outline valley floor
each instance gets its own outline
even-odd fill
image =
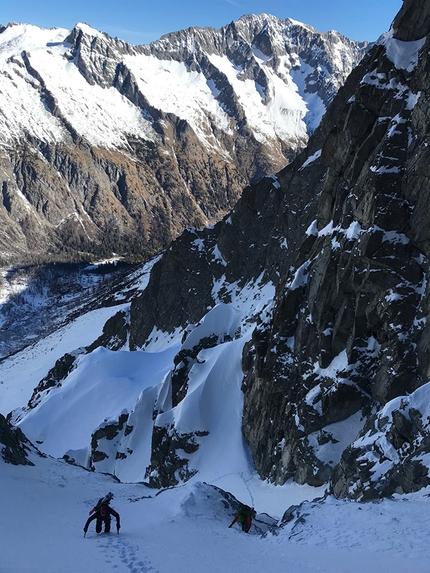
[[[232,518],[218,490],[198,481],[158,493],[139,484],[122,484],[105,475],[88,472],[58,460],[38,458],[34,467],[12,466],[0,461],[1,516],[0,521],[0,573],[107,573],[226,573],[238,571],[253,573],[291,572],[300,573],[379,573],[386,570],[392,573],[428,573],[430,565],[430,498],[425,489],[421,493],[373,503],[361,504],[331,498],[303,503],[296,517],[275,533],[257,534],[254,524],[249,535],[244,534],[236,524],[229,530]],[[312,493],[307,487],[301,493],[300,486],[271,487],[260,482],[259,488],[254,480],[252,484],[255,506],[260,513],[269,508],[274,517],[281,518],[290,501],[295,503]],[[121,514],[122,524],[120,534],[96,535],[93,521],[85,539],[82,530],[90,508],[110,489],[115,496],[112,506]],[[243,484],[242,496],[245,502],[249,491]]]

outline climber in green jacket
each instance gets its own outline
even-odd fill
[[[252,519],[256,514],[255,510],[249,506],[244,504],[240,504],[239,508],[235,517],[232,522],[229,526],[230,529],[237,520],[240,523],[244,532],[248,533],[251,527],[252,523]]]

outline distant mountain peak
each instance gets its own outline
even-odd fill
[[[365,52],[365,46],[343,39],[333,39],[312,29],[264,14],[247,16],[218,30],[211,28],[191,28],[169,34],[148,45],[134,46],[80,22],[70,31],[59,28],[48,30],[25,24],[9,27],[0,36],[0,70],[3,88],[0,94],[0,153],[4,153],[4,168],[0,176],[5,214],[4,256],[32,254],[36,243],[38,258],[52,249],[60,258],[63,248],[78,257],[118,245],[117,239],[106,240],[106,233],[120,236],[121,252],[147,256],[166,246],[187,225],[200,227],[218,219],[233,205],[246,185],[285,166],[305,144],[346,77]],[[39,240],[27,243],[34,232]],[[24,212],[27,222],[21,227]]]

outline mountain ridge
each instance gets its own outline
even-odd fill
[[[0,96],[1,124],[0,153],[2,198],[0,248],[4,261],[22,262],[77,259],[115,254],[146,259],[166,247],[187,226],[200,228],[221,218],[235,203],[247,183],[279,169],[305,145],[310,130],[317,125],[326,106],[366,46],[335,35],[320,34],[295,24],[285,31],[277,19],[247,19],[239,25],[249,31],[238,35],[234,22],[220,31],[200,29],[197,37],[204,45],[191,41],[188,31],[177,33],[186,39],[185,46],[175,47],[175,33],[147,46],[134,46],[79,23],[71,32],[63,29],[43,30],[30,25],[9,25],[0,33],[0,61],[4,87]],[[324,64],[318,68],[312,49]],[[288,39],[289,30],[295,30],[293,40]]]

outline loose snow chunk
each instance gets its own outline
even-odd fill
[[[279,189],[281,186],[276,175],[272,174],[269,175],[265,177],[272,179],[273,183],[271,184],[277,189]]]
[[[381,89],[386,89],[392,84],[388,84],[386,74],[380,73],[372,72],[370,73],[366,73],[361,82],[363,84],[372,85],[377,87]]]
[[[344,370],[348,367],[348,360],[346,350],[342,350],[338,355],[334,357],[331,363],[325,368],[321,368],[318,363],[315,363],[314,368],[314,373],[320,376],[336,379],[338,373]]]
[[[330,221],[325,227],[318,232],[318,237],[330,235],[332,234],[334,230],[333,221]]]
[[[421,95],[421,91],[416,94],[412,92],[409,92],[407,98],[407,102],[406,109],[409,110],[413,110],[415,107]]]
[[[312,235],[317,236],[318,236],[318,229],[317,220],[314,220],[309,226],[305,233],[308,236]]]
[[[218,246],[217,243],[213,249],[213,256],[212,260],[213,262],[217,261],[218,262],[223,266],[227,266],[227,264],[225,260],[222,255],[221,251],[220,251]]]
[[[193,246],[200,252],[204,251],[204,243],[203,239],[196,239],[190,244]]]
[[[363,231],[362,227],[360,225],[357,221],[353,221],[348,228],[344,229],[339,226],[334,227],[333,221],[330,221],[324,228],[319,231],[317,229],[317,222],[315,219],[311,224],[306,231],[306,235],[308,236],[312,235],[320,237],[330,236],[337,232],[345,235],[348,240],[356,240]],[[335,238],[336,243],[339,242]]]
[[[398,167],[388,167],[384,166],[380,167],[375,166],[371,166],[370,169],[372,172],[379,175],[389,173],[399,173],[399,171],[400,171]]]
[[[199,343],[201,339],[215,335],[220,338],[228,336],[233,339],[240,324],[243,313],[238,309],[224,303],[220,303],[208,312],[202,320],[200,325],[198,326],[190,333],[182,347],[183,349],[192,348]]]
[[[335,250],[342,248],[340,243],[337,239],[333,238],[332,241],[332,249]]]
[[[318,150],[318,151],[308,158],[299,169],[299,171],[302,170],[319,158],[321,156],[322,150]]]
[[[297,269],[292,280],[287,283],[286,287],[292,289],[290,290],[295,290],[303,286],[307,283],[308,277],[308,268],[310,264],[310,261],[307,261]]]
[[[416,41],[406,42],[393,38],[393,30],[389,31],[381,43],[385,45],[387,58],[394,64],[397,69],[404,69],[409,72],[412,72],[418,63],[418,55],[426,40],[426,37]]]
[[[408,244],[409,240],[407,236],[401,233],[397,233],[396,231],[384,231],[384,236],[382,240],[382,242],[398,243],[403,244]]]
[[[322,415],[321,392],[321,387],[319,383],[318,385],[310,390],[305,397],[305,401],[307,405],[311,407],[317,412]]]
[[[362,229],[360,225],[357,221],[355,221],[351,223],[351,225],[345,230],[345,234],[348,239],[352,240],[357,239],[360,234],[362,231]]]

